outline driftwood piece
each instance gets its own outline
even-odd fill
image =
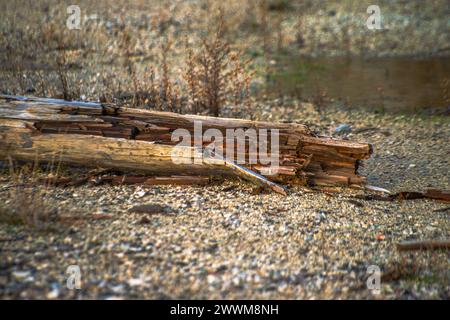
[[[297,123],[275,123],[170,113],[118,107],[89,102],[70,102],[56,99],[10,96],[0,95],[0,158],[11,158],[28,161],[60,161],[64,163],[86,166],[117,169],[123,171],[134,171],[160,176],[186,175],[191,176],[229,176],[238,175],[269,187],[277,192],[285,193],[285,189],[276,183],[293,184],[348,186],[365,184],[365,178],[357,173],[361,160],[369,158],[373,149],[369,144],[334,139],[330,137],[317,136],[305,126]],[[173,130],[181,128],[194,132],[194,121],[202,121],[203,132],[210,128],[217,129],[224,133],[226,129],[256,129],[279,130],[279,145],[280,162],[277,175],[265,175],[265,165],[260,164],[238,165],[234,162],[211,159],[204,159],[203,163],[189,163],[177,164],[172,161],[175,142],[171,140]],[[175,156],[178,160],[195,157],[201,150],[191,147],[178,147],[179,151]],[[248,158],[251,152],[246,146],[244,155]]]

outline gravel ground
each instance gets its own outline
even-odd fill
[[[20,192],[26,197],[32,189],[39,189],[47,207],[58,213],[60,219],[47,230],[9,223],[0,223],[0,298],[89,299],[138,298],[235,299],[347,299],[450,299],[450,252],[421,252],[400,254],[395,247],[396,242],[412,239],[450,239],[449,205],[427,200],[392,202],[357,200],[351,197],[365,192],[346,189],[317,192],[303,187],[293,188],[287,198],[273,193],[257,193],[249,184],[227,181],[204,187],[85,186],[62,188],[27,187]],[[372,31],[365,28],[367,1],[342,7],[339,2],[306,1],[300,25],[298,11],[285,10],[281,20],[278,12],[269,13],[267,28],[262,29],[261,14],[242,5],[241,1],[229,1],[229,28],[238,48],[244,43],[257,61],[262,59],[263,37],[268,37],[269,53],[276,51],[277,41],[283,49],[314,56],[351,54],[369,56],[448,55],[448,6],[446,1],[435,1],[424,6],[421,1],[380,2],[384,30]],[[224,115],[274,121],[296,121],[308,124],[319,132],[328,133],[344,122],[354,129],[348,138],[374,143],[375,153],[362,169],[371,184],[393,190],[422,190],[428,187],[450,189],[450,124],[447,118],[404,116],[353,111],[332,106],[320,117],[310,105],[291,101],[254,102],[248,110],[226,108]],[[137,41],[133,49],[136,62],[141,67],[158,62],[159,46],[156,40],[165,34],[184,43],[183,31],[203,31],[208,22],[203,9],[194,2],[185,2],[179,6],[140,6],[142,1],[86,1],[80,3],[84,15],[98,14],[98,26],[85,25],[80,33],[69,34],[83,46],[73,52],[80,71],[76,83],[86,99],[96,99],[103,90],[101,78],[125,79],[105,72],[120,68],[118,48],[120,13],[125,7],[129,16],[126,22]],[[50,38],[62,30],[57,27],[66,24],[66,7],[51,1],[22,4],[3,1],[0,6],[8,16],[0,24],[5,43],[19,44],[26,54],[21,62],[46,71],[46,86],[57,78],[51,68],[53,61],[51,41],[42,55],[29,54],[23,35],[41,38],[38,26],[55,24],[57,32],[43,34]],[[11,186],[14,180],[5,168],[0,173],[0,209],[10,207],[20,197]],[[7,92],[16,88],[20,79],[26,87],[37,82],[35,74],[14,80],[6,71],[0,74],[0,86]],[[367,289],[367,267],[377,265],[382,271],[380,295]],[[81,271],[81,289],[75,290],[67,288],[67,267],[77,264]],[[131,213],[129,208],[144,204],[163,205],[167,209],[155,214]],[[169,61],[181,57],[186,47],[174,45]],[[8,71],[14,64],[3,55],[0,60],[1,68]],[[43,87],[43,96],[51,96],[56,89]],[[77,175],[80,170],[66,170],[64,174]],[[32,214],[40,212],[31,205],[28,211]]]
[[[227,181],[206,187],[134,186],[88,186],[46,189],[48,205],[56,206],[60,215],[84,218],[73,223],[60,225],[57,230],[46,232],[20,225],[0,224],[0,298],[99,299],[127,298],[242,299],[332,299],[336,298],[377,299],[450,299],[450,251],[432,252],[399,253],[395,247],[396,242],[412,239],[450,239],[450,222],[448,204],[427,200],[394,202],[355,200],[350,197],[365,192],[345,189],[318,193],[302,187],[293,188],[287,198],[273,193],[255,193],[251,186],[239,182]],[[373,157],[366,162],[362,172],[370,178],[368,183],[394,190],[422,190],[430,186],[449,190],[450,126],[447,118],[436,119],[361,113],[332,107],[320,118],[308,104],[293,104],[289,107],[279,106],[274,102],[254,107],[251,113],[255,119],[297,121],[305,123],[320,123],[313,128],[324,133],[342,123],[351,124],[353,131],[349,139],[373,142],[375,150]],[[375,294],[366,288],[369,265],[378,265],[382,273],[380,294]],[[78,265],[81,270],[81,290],[71,290],[66,287],[69,265]],[[155,214],[131,213],[128,209],[141,204],[159,204],[170,208]],[[12,202],[11,193],[1,188],[0,201],[6,204]],[[3,188],[11,183],[5,170],[0,178]]]

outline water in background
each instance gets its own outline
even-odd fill
[[[373,110],[391,112],[417,112],[426,111],[441,114],[448,114],[450,110],[450,58],[437,57],[420,59],[414,58],[386,58],[368,59],[349,57],[323,58],[281,57],[271,68],[267,78],[266,93],[270,95],[285,95],[298,97],[304,99],[311,99],[320,94],[325,94],[327,99],[339,101],[350,107],[359,108],[369,108]]]

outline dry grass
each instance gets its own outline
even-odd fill
[[[2,75],[0,91],[15,94],[30,94],[62,98],[69,100],[84,98],[108,103],[113,102],[127,106],[179,112],[219,114],[223,104],[241,104],[248,98],[250,82],[253,75],[249,70],[252,65],[246,56],[247,47],[241,43],[240,27],[249,21],[248,26],[255,25],[263,30],[262,35],[266,41],[263,50],[272,51],[270,47],[274,36],[270,29],[273,23],[278,28],[275,37],[282,35],[280,17],[274,20],[269,13],[273,11],[284,11],[287,1],[261,1],[256,5],[250,2],[243,4],[250,9],[242,12],[242,4],[234,1],[223,7],[216,1],[201,1],[201,6],[194,6],[187,3],[174,3],[170,6],[158,1],[150,8],[142,2],[134,2],[127,12],[116,12],[120,4],[109,7],[108,0],[98,4],[88,1],[81,1],[83,27],[79,30],[68,30],[65,26],[65,5],[50,2],[34,5],[28,10],[36,12],[31,18],[19,10],[20,4],[8,4],[4,9],[8,12],[7,25],[2,25],[3,43],[6,49],[6,56],[2,64],[5,68],[8,60],[8,70]],[[87,15],[94,12],[100,17],[99,21],[85,21]],[[136,18],[136,12],[146,12],[140,18]],[[282,41],[275,45],[281,47]]]
[[[219,21],[215,31],[211,36],[202,39],[202,45],[200,50],[195,51],[191,49],[188,50],[187,68],[184,77],[189,86],[190,102],[192,111],[197,113],[201,110],[206,110],[211,114],[215,116],[219,116],[222,105],[226,102],[237,104],[242,103],[245,99],[249,97],[249,86],[251,78],[251,73],[246,70],[251,60],[241,61],[239,52],[232,52],[224,34],[225,26],[224,14],[220,12],[217,20]]]
[[[43,184],[38,181],[44,177],[49,177],[56,178],[59,174],[60,166],[50,162],[44,169],[36,163],[18,166],[10,159],[9,176],[10,185],[0,191],[8,193],[8,200],[0,205],[0,223],[4,223],[12,225],[22,225],[35,230],[42,231],[55,231],[59,229],[60,214],[58,208],[50,204],[48,197],[50,183]]]
[[[10,193],[10,201],[6,204],[0,205],[0,223],[5,223],[15,225],[23,225],[41,231],[53,230],[55,226],[54,224],[58,219],[58,211],[56,208],[49,206],[45,200],[45,190],[38,187],[26,188],[19,187]]]
[[[206,113],[218,116],[224,103],[242,104],[249,96],[249,88],[252,74],[249,70],[250,60],[241,58],[242,52],[230,50],[231,45],[226,37],[225,28],[225,20],[223,11],[219,10],[217,14],[211,21],[218,21],[212,33],[202,37],[200,46],[195,50],[192,46],[186,45],[186,56],[180,57],[182,68],[177,69],[172,59],[175,42],[170,36],[161,36],[155,51],[141,52],[141,54],[154,57],[154,64],[148,65],[144,68],[139,68],[135,58],[138,54],[135,49],[138,40],[134,36],[122,17],[120,30],[118,34],[118,57],[119,63],[126,71],[128,81],[122,86],[114,88],[107,74],[103,79],[106,88],[100,97],[100,102],[114,102],[128,106],[184,113]],[[182,73],[183,76],[173,76]]]

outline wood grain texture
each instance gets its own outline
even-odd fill
[[[138,171],[161,176],[161,172],[169,175],[184,174],[200,176],[240,174],[246,176],[249,169],[266,176],[271,181],[289,184],[334,185],[344,186],[365,184],[365,178],[357,174],[358,167],[361,161],[369,158],[373,148],[368,144],[317,136],[306,126],[295,123],[276,123],[193,115],[183,115],[174,113],[124,108],[96,103],[70,102],[54,99],[8,96],[0,95],[0,158],[10,157],[22,160],[60,161],[77,165]],[[193,133],[195,121],[201,121],[203,133],[208,129],[214,128],[225,134],[226,129],[263,129],[279,131],[280,166],[276,175],[267,174],[267,165],[259,164],[245,164],[241,167],[234,167],[221,161],[210,159],[201,164],[177,164],[172,161],[175,142],[171,140],[173,130],[181,128]],[[186,161],[201,151],[190,147],[177,148],[176,159]],[[247,145],[234,156],[243,155],[247,158],[254,153]],[[209,143],[203,142],[203,148]]]

